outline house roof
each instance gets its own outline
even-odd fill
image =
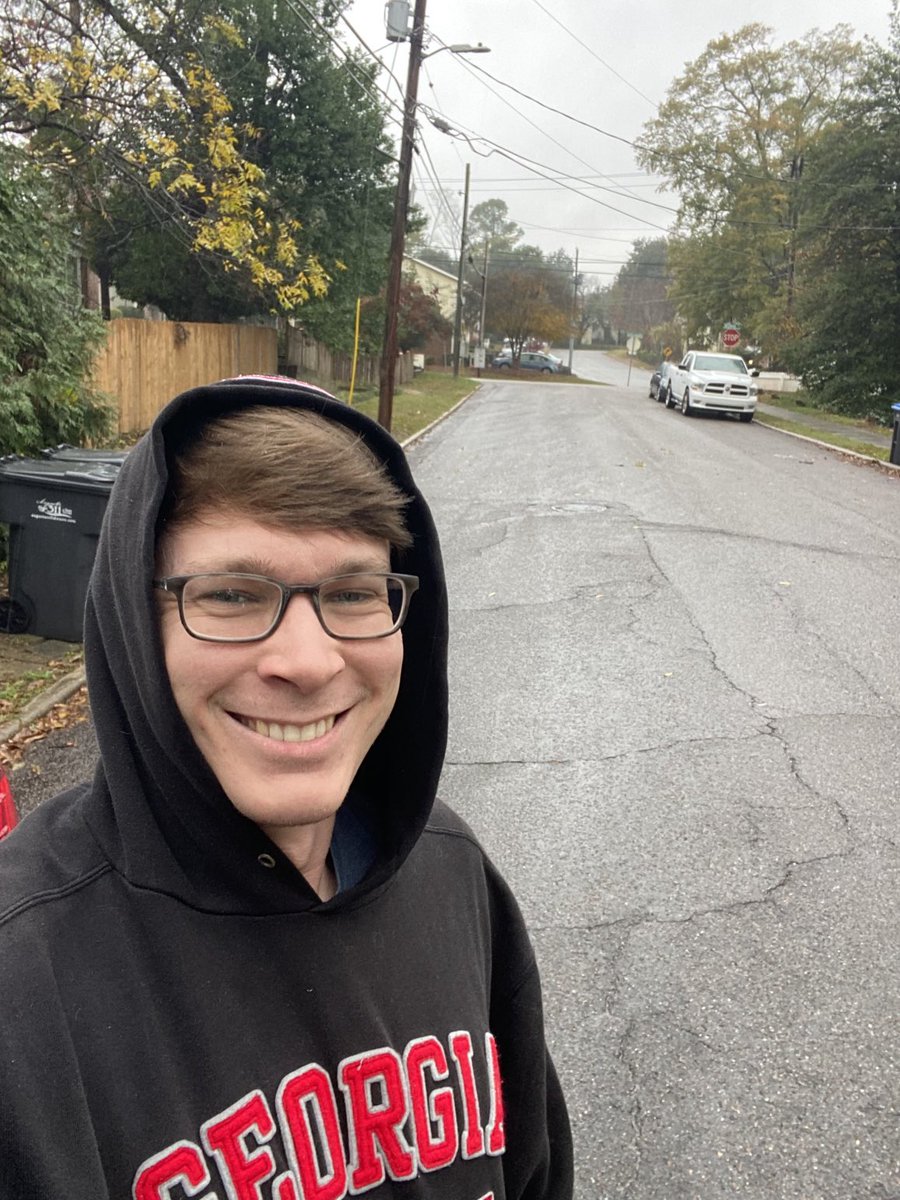
[[[455,284],[457,280],[457,276],[433,264],[426,261],[404,253],[404,259],[409,262],[420,266],[428,270],[444,277]]]

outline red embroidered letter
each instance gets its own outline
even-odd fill
[[[384,1182],[386,1168],[393,1180],[398,1182],[415,1176],[415,1158],[401,1129],[408,1116],[408,1107],[400,1061],[395,1052],[388,1048],[346,1059],[339,1066],[339,1081],[346,1099],[351,1148],[351,1191],[357,1193]],[[374,1093],[377,1086],[379,1096],[376,1101]]]
[[[289,1162],[300,1184],[300,1193],[304,1200],[338,1200],[345,1195],[347,1179],[345,1152],[341,1138],[337,1108],[331,1081],[323,1068],[313,1064],[286,1077],[279,1088],[277,1099],[277,1109]],[[279,1200],[297,1200],[296,1189],[286,1181],[281,1186]]]
[[[267,1142],[276,1129],[264,1095],[257,1089],[217,1116],[204,1123],[201,1129],[202,1139],[209,1153],[215,1155],[230,1200],[261,1200],[262,1194],[258,1185],[272,1177],[276,1166],[271,1153],[265,1146],[254,1153],[249,1153],[244,1139],[252,1130],[258,1142]]]
[[[183,1141],[175,1144],[148,1160],[138,1169],[132,1189],[133,1200],[169,1200],[171,1187],[179,1183],[188,1196],[194,1196],[211,1181],[209,1173],[199,1148],[191,1142]]]
[[[472,1064],[473,1050],[470,1033],[464,1031],[450,1034],[450,1045],[451,1053],[456,1063],[465,1102],[466,1126],[464,1134],[462,1154],[465,1160],[484,1155],[485,1147],[477,1091]]]
[[[485,1036],[486,1051],[489,1068],[489,1079],[491,1094],[491,1111],[489,1123],[486,1132],[488,1144],[486,1152],[490,1155],[501,1155],[505,1149],[505,1139],[504,1108],[502,1092],[502,1082],[497,1045],[494,1037],[489,1031]]]
[[[449,1073],[446,1055],[439,1041],[432,1036],[412,1041],[406,1049],[404,1056],[414,1127],[416,1147],[420,1164],[424,1171],[433,1171],[449,1165],[457,1156],[459,1145],[453,1090],[448,1087],[434,1089],[429,1096],[426,1090],[425,1075],[426,1068],[434,1079],[446,1079]]]

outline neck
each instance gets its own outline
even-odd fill
[[[329,855],[335,818],[330,817],[311,825],[299,826],[262,826],[264,832],[291,862],[322,901],[330,900],[337,891],[336,879],[329,860]]]

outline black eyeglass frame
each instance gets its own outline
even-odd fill
[[[296,595],[309,595],[318,621],[326,634],[338,641],[370,641],[392,636],[400,630],[407,617],[411,600],[419,586],[419,576],[388,572],[350,572],[327,578],[316,584],[303,584],[289,585],[270,577],[252,573],[219,571],[167,577],[152,581],[152,586],[176,596],[181,625],[189,635],[198,640],[223,644],[251,643],[264,640],[273,634],[281,623],[290,600]],[[281,601],[271,624],[264,633],[244,637],[221,637],[198,633],[191,629],[185,617],[183,595],[186,585],[196,579],[225,577],[236,580],[247,579],[276,585],[281,591]],[[386,632],[372,635],[338,635],[328,628],[321,612],[319,589],[340,580],[358,578],[360,574],[370,578],[399,580],[403,586],[403,604],[398,618],[392,628]]]

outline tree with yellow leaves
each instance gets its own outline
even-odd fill
[[[137,301],[159,303],[173,318],[221,319],[267,309],[290,313],[326,293],[348,249],[316,235],[317,214],[296,184],[303,165],[271,153],[280,136],[278,121],[291,123],[290,102],[301,98],[302,72],[287,69],[270,53],[288,13],[296,36],[296,15],[273,0],[234,4],[197,0],[157,4],[147,0],[72,0],[67,9],[39,0],[0,0],[0,134],[26,140],[30,157],[54,172],[76,212],[100,273]],[[321,35],[301,30],[311,77],[347,81]],[[383,114],[369,98],[350,111],[363,114],[370,146],[383,139]],[[308,161],[319,158],[313,113],[304,128]],[[295,159],[303,159],[302,139],[294,139]],[[382,185],[380,167],[369,175],[376,188]]]

